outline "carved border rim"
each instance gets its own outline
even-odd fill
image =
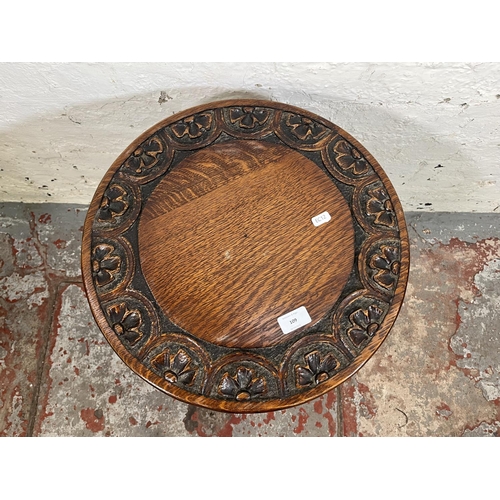
[[[402,305],[407,285],[410,263],[408,234],[402,206],[393,186],[383,169],[372,155],[351,135],[333,123],[315,114],[301,108],[273,101],[245,99],[219,101],[193,107],[171,116],[159,122],[142,133],[117,157],[102,179],[95,192],[87,213],[83,231],[81,261],[83,282],[92,313],[105,338],[114,350],[127,366],[149,383],[163,392],[185,403],[190,403],[213,410],[237,413],[254,413],[279,410],[305,403],[318,397],[338,386],[353,375],[373,356],[387,336],[395,321]],[[348,366],[323,383],[311,389],[286,398],[261,401],[239,402],[227,400],[218,400],[199,394],[192,393],[173,385],[166,389],[163,379],[147,368],[127,350],[114,333],[103,312],[93,282],[90,262],[92,239],[92,225],[104,193],[117,171],[128,157],[149,137],[160,129],[200,112],[211,109],[216,111],[221,108],[232,106],[264,107],[301,115],[317,122],[334,132],[330,138],[338,134],[352,144],[370,164],[386,189],[393,205],[399,230],[393,236],[399,237],[401,265],[398,282],[380,329],[359,356],[355,357]]]

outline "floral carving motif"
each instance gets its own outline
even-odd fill
[[[102,199],[98,215],[98,219],[102,221],[110,221],[124,214],[130,204],[125,200],[126,192],[120,185],[112,184],[106,191]]]
[[[149,170],[157,164],[159,160],[159,156],[163,151],[163,145],[159,138],[154,136],[147,140],[133,152],[124,165],[137,174],[141,174],[145,170]]]
[[[212,115],[208,113],[200,113],[186,118],[172,125],[171,128],[177,138],[181,138],[187,135],[191,139],[195,139],[199,137],[211,127],[212,123]]]
[[[121,304],[114,305],[108,308],[108,313],[112,327],[115,333],[126,340],[129,344],[134,345],[142,338],[143,334],[140,330],[142,319],[140,311],[136,309],[129,309],[125,303],[119,303]]]
[[[103,243],[101,243],[94,248],[92,256],[92,273],[97,285],[101,287],[107,285],[114,279],[114,275],[119,271],[121,260],[119,256],[112,254],[115,249],[112,245]]]
[[[259,125],[263,125],[269,117],[269,111],[265,109],[252,107],[237,107],[233,108],[230,108],[229,115],[231,123],[236,124],[240,127],[246,129],[252,129]]]
[[[367,214],[375,217],[374,223],[383,225],[389,227],[394,227],[395,225],[396,217],[392,203],[386,191],[380,187],[376,187],[369,190],[368,193],[370,197],[367,203]]]
[[[155,127],[149,138],[142,134],[107,176],[107,185],[94,205],[93,227],[87,227],[84,261],[90,262],[88,289],[92,308],[98,313],[99,325],[120,354],[127,354],[131,367],[165,392],[190,402],[225,411],[264,411],[301,403],[313,394],[318,395],[352,374],[371,355],[390,329],[402,300],[403,279],[407,273],[407,236],[405,231],[398,233],[400,205],[380,167],[357,141],[318,116],[282,105],[249,100],[201,107]],[[256,145],[256,151],[269,149],[271,155],[281,146],[297,156],[297,150],[328,175],[334,189],[339,188],[346,200],[356,230],[350,274],[341,296],[329,304],[328,315],[307,335],[296,338],[286,337],[265,348],[233,348],[206,341],[178,327],[162,305],[154,303],[149,287],[149,274],[162,271],[152,262],[148,272],[140,254],[140,214],[145,212],[155,186],[164,179],[168,182],[182,160],[205,161],[203,150],[224,151],[219,145]]]
[[[307,386],[316,385],[328,380],[338,364],[333,355],[329,354],[325,356],[322,361],[318,351],[313,351],[304,357],[308,367],[298,366],[295,367],[296,375],[296,385],[305,387]]]
[[[370,167],[368,163],[358,150],[345,140],[339,140],[335,145],[333,149],[335,153],[336,161],[341,168],[345,171],[350,171],[355,175],[361,175],[367,173]]]
[[[392,289],[397,281],[400,269],[399,252],[396,247],[387,245],[381,245],[380,252],[372,256],[369,263],[370,267],[376,271],[373,277],[374,281],[382,287],[388,290]]]
[[[152,360],[152,364],[161,372],[166,380],[172,383],[180,383],[186,385],[192,385],[196,372],[190,365],[192,361],[190,356],[185,351],[181,349],[174,355],[167,349],[161,353]]]
[[[372,337],[378,331],[383,315],[383,311],[375,305],[370,305],[366,310],[358,309],[349,316],[350,321],[353,326],[346,331],[354,345],[358,347],[367,339]]]
[[[287,116],[286,120],[286,124],[291,128],[291,132],[300,140],[315,140],[320,138],[327,131],[324,126],[304,116],[291,114]]]
[[[244,367],[239,367],[235,377],[231,377],[228,373],[225,373],[219,386],[219,392],[226,396],[232,397],[238,401],[244,401],[256,396],[263,394],[266,390],[266,384],[263,378],[254,377],[253,371]]]

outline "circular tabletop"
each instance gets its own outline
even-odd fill
[[[408,235],[400,202],[384,171],[366,149],[341,128],[310,112],[281,103],[252,100],[235,100],[211,103],[181,112],[155,125],[140,136],[113,163],[95,193],[86,218],[82,248],[82,272],[87,295],[95,320],[113,349],[132,370],[159,389],[180,400],[216,410],[244,413],[276,410],[300,404],[324,394],[350,377],[371,357],[389,333],[403,301],[409,269]]]

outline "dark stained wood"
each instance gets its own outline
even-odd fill
[[[145,206],[139,225],[139,252],[143,274],[157,302],[172,321],[195,336],[220,345],[234,348],[269,347],[285,340],[276,318],[305,305],[313,323],[319,321],[330,309],[342,291],[352,267],[354,255],[354,234],[349,207],[338,190],[323,171],[299,153],[283,146],[256,141],[230,141],[199,151],[182,162],[158,185]],[[334,214],[335,220],[317,227],[310,220],[325,211]]]
[[[129,367],[159,389],[183,401],[218,410],[238,412],[270,411],[299,404],[321,395],[346,380],[370,358],[388,334],[403,300],[409,268],[408,238],[403,213],[395,191],[379,164],[355,139],[335,125],[310,112],[279,103],[246,100],[211,103],[174,115],[146,131],[124,151],[105,175],[91,203],[85,225],[82,248],[82,271],[90,305],[98,325],[113,348]],[[305,306],[311,321],[285,333],[277,318]],[[316,227],[310,219],[326,211],[330,220]]]

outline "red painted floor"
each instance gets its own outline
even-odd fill
[[[411,269],[407,295],[400,315],[391,333],[380,349],[358,373],[336,390],[304,405],[282,411],[250,415],[232,415],[206,410],[179,402],[156,390],[128,369],[111,349],[95,324],[82,287],[79,266],[81,233],[85,215],[83,207],[59,205],[0,204],[0,436],[433,436],[499,436],[500,431],[500,227],[495,214],[407,214],[411,244]]]

